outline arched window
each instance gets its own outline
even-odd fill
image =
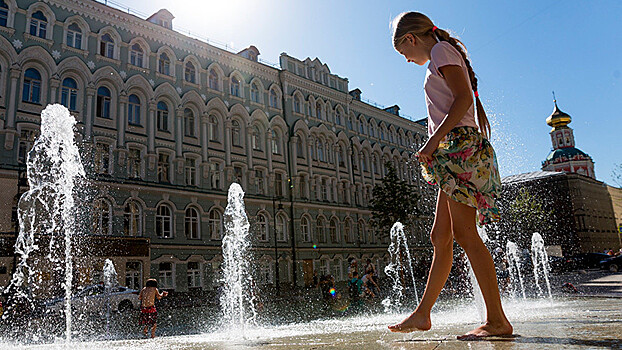
[[[214,240],[218,240],[222,239],[223,235],[223,227],[222,223],[221,214],[217,209],[212,209],[209,214],[209,223],[210,237]]]
[[[219,85],[219,77],[215,69],[211,69],[209,72],[209,79],[208,77],[209,88],[213,90],[220,90]]]
[[[4,0],[0,0],[0,26],[7,27],[8,23],[9,9],[8,5],[6,4]]]
[[[196,70],[194,65],[192,62],[188,61],[185,66],[184,77],[186,81],[192,83],[196,83]]]
[[[272,153],[275,154],[281,154],[280,143],[281,145],[280,135],[274,130],[272,130]]]
[[[161,238],[173,238],[173,223],[172,210],[168,205],[164,204],[160,204],[157,208],[156,215],[156,235]]]
[[[48,21],[44,14],[40,11],[35,11],[32,15],[30,22],[30,35],[36,36],[42,38],[46,39],[47,27]]]
[[[95,235],[110,235],[112,227],[111,226],[112,211],[112,207],[108,201],[102,198],[99,199],[94,202],[93,223],[93,230],[92,230]]]
[[[359,238],[361,241],[361,243],[365,244],[366,242],[366,234],[365,225],[363,221],[359,221],[358,226],[358,230]]]
[[[343,151],[340,145],[339,147],[338,145],[337,150],[337,161],[339,166],[345,166],[344,160]]]
[[[383,140],[385,139],[385,136],[384,127],[381,127],[380,130],[380,139]]]
[[[95,157],[94,161],[95,171],[100,174],[111,174],[111,161],[112,157],[111,147],[108,143],[96,142],[95,151]]]
[[[359,132],[362,134],[366,133],[365,132],[365,122],[364,120],[360,120],[359,125]]]
[[[157,103],[157,130],[160,131],[168,131],[168,117],[169,113],[168,111],[168,107],[166,103],[162,101],[161,101]]]
[[[242,146],[241,139],[241,129],[240,124],[237,120],[233,120],[232,123],[231,131],[232,135],[231,134],[232,138],[231,138],[233,146],[237,146],[240,147]]]
[[[261,133],[258,127],[254,126],[252,130],[251,140],[252,144],[252,149],[254,150],[261,151],[262,149],[262,142]]]
[[[131,46],[130,57],[130,64],[135,65],[133,66],[143,67],[143,63],[144,55],[143,48],[137,43],[136,43]]]
[[[278,108],[278,96],[275,90],[271,88],[270,93],[270,107],[277,108]]]
[[[301,113],[301,101],[299,96],[297,95],[295,96],[294,97],[294,112],[299,113]]]
[[[170,59],[166,53],[161,53],[161,54],[158,61],[158,72],[162,74],[169,75],[170,75],[170,66],[171,62]]]
[[[338,231],[338,225],[337,220],[336,218],[332,218],[330,221],[329,226],[329,234],[331,242],[331,243],[335,243],[339,242]]]
[[[109,89],[104,86],[100,86],[97,91],[97,97],[96,104],[97,112],[96,116],[102,118],[111,119],[111,93]]]
[[[185,136],[194,137],[196,136],[195,127],[195,121],[194,112],[189,108],[185,108],[184,111],[184,126]]]
[[[298,136],[296,143],[296,147],[297,157],[300,158],[304,159],[305,157],[305,152],[303,143],[302,138],[301,136]]]
[[[240,97],[240,82],[236,76],[232,76],[231,81],[231,86],[230,91],[231,95],[235,96]]]
[[[80,27],[75,23],[73,23],[68,26],[66,35],[66,39],[67,45],[74,48],[81,49],[82,43],[82,31]]]
[[[352,223],[349,219],[345,221],[344,226],[344,237],[347,243],[356,243],[356,234],[353,228],[353,224]]]
[[[140,106],[140,100],[138,96],[134,94],[131,94],[128,98],[128,123],[134,125],[141,125]]]
[[[316,143],[317,150],[319,161],[323,162],[325,161],[324,154],[324,147],[323,143],[319,140],[317,140]]]
[[[273,270],[274,262],[270,259],[263,259],[263,257],[261,261],[260,259],[259,268],[259,275],[257,283],[261,285],[272,284],[273,282]]]
[[[197,163],[195,158],[186,158],[185,161],[185,169],[186,181],[186,185],[191,186],[196,186],[197,184],[197,174],[196,163]]]
[[[257,239],[260,241],[268,241],[269,233],[269,227],[268,220],[265,214],[261,213],[259,213],[257,217],[258,226]]]
[[[300,223],[301,229],[301,233],[303,242],[311,242],[311,237],[309,227],[309,222],[307,218],[308,217],[302,216],[301,219]]]
[[[335,122],[337,125],[341,125],[342,123],[341,119],[342,119],[341,113],[339,109],[336,110],[335,118]]]
[[[284,215],[285,214],[279,213],[276,217],[276,231],[277,241],[283,242],[287,241],[287,221]]]
[[[328,240],[326,240],[325,223],[323,217],[318,217],[316,223],[316,239],[320,242],[324,243]]]
[[[103,56],[110,58],[114,58],[114,51],[115,45],[114,40],[110,34],[106,33],[106,34],[102,35],[100,45],[100,55]]]
[[[65,78],[62,83],[61,96],[61,104],[73,111],[77,110],[76,109],[77,91],[77,84],[75,80],[71,78]]]
[[[362,162],[362,171],[368,172],[368,158],[366,154],[361,154]]]
[[[251,97],[251,101],[257,103],[259,103],[260,102],[259,97],[259,88],[257,84],[258,83],[253,82],[251,85],[251,89],[250,91]]]
[[[191,207],[186,209],[185,214],[185,233],[187,238],[192,239],[200,239],[199,212],[194,208]]]
[[[219,142],[219,124],[218,119],[215,115],[210,115],[209,118],[209,141],[212,141]]]
[[[346,122],[348,130],[352,130],[353,129],[352,118],[349,116],[348,115]]]
[[[41,83],[41,75],[35,68],[29,68],[25,71],[24,76],[23,90],[22,97],[22,101],[26,102],[35,103],[40,103]]]
[[[163,153],[159,153],[158,156],[158,181],[161,182],[166,183],[170,182],[169,174],[170,170],[169,158],[168,154]]]
[[[343,260],[339,257],[337,257],[333,260],[332,265],[332,274],[336,281],[342,281],[343,279]]]
[[[142,208],[138,202],[134,200],[129,200],[124,209],[124,228],[123,228],[125,236],[142,236]]]
[[[217,163],[210,163],[210,181],[212,189],[220,189],[220,165]]]
[[[322,107],[320,102],[319,102],[317,103],[316,104],[316,118],[321,119],[322,119]]]
[[[138,289],[142,288],[143,281],[142,274],[142,262],[138,261],[126,261],[125,278],[125,287],[138,290]]]

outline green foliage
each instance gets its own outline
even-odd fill
[[[372,225],[383,235],[388,234],[391,227],[397,221],[401,222],[406,228],[410,227],[417,213],[417,203],[420,197],[414,185],[410,185],[405,181],[400,180],[395,169],[391,163],[387,162],[385,166],[387,169],[387,173],[380,183],[373,188],[371,203],[372,215]]]
[[[622,163],[618,164],[614,164],[612,171],[612,177],[614,182],[618,187],[622,187]]]
[[[528,241],[534,232],[548,232],[553,227],[550,227],[553,220],[553,210],[544,208],[542,200],[532,194],[525,188],[521,188],[515,199],[509,203],[507,211],[503,214],[506,227],[509,231],[514,233],[514,236],[520,240],[524,240]]]

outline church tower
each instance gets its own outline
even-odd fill
[[[549,171],[559,171],[584,175],[595,179],[594,164],[592,158],[588,155],[575,147],[575,141],[572,128],[567,126],[571,121],[571,116],[560,110],[557,105],[555,98],[554,100],[554,111],[546,120],[547,124],[553,128],[550,132],[553,149],[542,164],[542,170]]]

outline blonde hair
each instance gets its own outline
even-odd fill
[[[432,37],[438,42],[443,41],[447,42],[453,46],[462,56],[467,68],[473,92],[477,92],[478,81],[468,58],[465,45],[459,40],[453,37],[446,31],[436,27],[430,19],[426,15],[416,12],[404,12],[399,15],[392,21],[393,37],[393,45],[396,50],[404,42],[406,35],[411,34],[418,38],[427,37]],[[485,138],[489,138],[491,132],[489,122],[482,104],[477,93],[475,94],[478,123],[480,131]]]

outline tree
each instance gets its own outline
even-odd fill
[[[397,221],[401,222],[405,228],[411,228],[414,219],[417,214],[417,203],[420,197],[414,185],[410,185],[405,181],[400,180],[397,174],[396,170],[390,162],[385,162],[387,173],[380,183],[373,188],[371,203],[372,215],[372,224],[381,234],[388,235],[389,231],[393,224]]]
[[[622,163],[618,164],[614,164],[612,171],[612,177],[614,182],[617,186],[622,187]]]
[[[511,237],[515,240],[522,243],[528,244],[531,240],[531,236],[534,232],[545,233],[552,229],[553,215],[553,209],[546,209],[543,205],[543,201],[525,188],[520,188],[516,197],[508,203],[507,209],[502,216],[502,226],[505,232],[511,233]]]

